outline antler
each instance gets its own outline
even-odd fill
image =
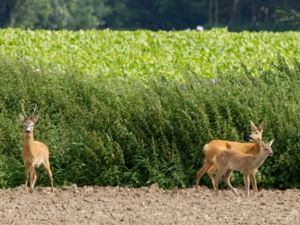
[[[24,109],[24,104],[22,102],[22,112],[24,117],[28,117],[27,116]]]
[[[37,107],[37,104],[35,104],[35,106],[32,116],[32,118],[34,118]]]

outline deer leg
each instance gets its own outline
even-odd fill
[[[250,179],[252,186],[252,188],[254,192],[258,192],[257,184],[256,179],[256,172],[254,172],[254,173],[250,175]]]
[[[244,181],[246,193],[246,196],[249,196],[249,187],[250,189],[249,175],[244,175]]]
[[[229,180],[231,175],[231,170],[228,170],[223,177],[224,184],[225,183],[226,183],[229,177]],[[230,183],[230,180],[229,181]]]
[[[228,171],[225,169],[221,169],[219,168],[217,175],[214,177],[213,177],[215,185],[214,189],[217,193],[218,189],[218,187],[219,181],[222,176],[224,176],[224,174]]]
[[[25,188],[24,188],[26,191],[30,177],[30,171],[31,167],[30,169],[30,164],[26,163],[24,163],[25,171]]]
[[[31,168],[30,181],[30,187],[31,191],[32,191],[35,185],[37,178],[36,169],[33,165]]]
[[[201,178],[211,167],[213,165],[207,161],[204,161],[204,165],[200,168],[196,175],[196,187],[198,186]]]
[[[230,179],[232,172],[231,170],[228,170],[225,175],[224,181],[229,188],[237,195],[238,195],[237,191],[235,190],[231,184]]]
[[[214,177],[214,175],[217,171],[216,167],[213,165],[211,165],[207,172],[209,177],[210,177],[211,181],[212,184],[214,189],[216,189],[216,185],[215,181],[216,181]]]
[[[43,163],[43,165],[46,170],[48,174],[51,185],[51,191],[54,192],[53,178],[51,169],[50,168],[50,164],[48,159],[47,161]]]

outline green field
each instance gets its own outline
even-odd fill
[[[15,29],[2,29],[0,33],[0,53],[8,58],[25,60],[35,67],[45,65],[51,70],[55,70],[59,73],[75,69],[80,73],[91,75],[98,75],[108,77],[120,77],[128,79],[142,79],[164,77],[179,80],[184,80],[192,76],[201,77],[213,77],[219,72],[237,72],[241,69],[240,65],[244,64],[254,77],[261,70],[272,69],[275,61],[279,55],[286,59],[289,66],[294,59],[300,59],[300,35],[296,32],[275,33],[269,32],[261,32],[257,33],[251,32],[231,33],[224,29],[217,29],[203,32],[189,31],[160,32],[142,31],[116,31],[106,30],[98,31],[94,30],[73,32],[69,31],[51,31],[39,30],[35,31]]]
[[[48,145],[50,150],[50,159],[56,185],[68,185],[74,183],[81,185],[115,185],[137,187],[156,183],[165,188],[193,186],[196,172],[202,164],[203,156],[202,147],[211,139],[221,139],[244,141],[250,130],[249,120],[265,123],[264,140],[275,139],[273,146],[274,157],[268,158],[257,174],[259,187],[280,188],[300,188],[300,122],[300,33],[294,32],[280,33],[256,32],[231,33],[224,30],[212,30],[199,33],[183,31],[179,32],[121,31],[30,31],[17,29],[0,29],[0,187],[14,187],[24,183],[24,170],[21,157],[21,148],[23,139],[22,124],[18,121],[22,102],[29,113],[37,103],[40,120],[35,129],[35,137]],[[38,185],[49,185],[46,173],[39,169]],[[232,180],[235,186],[242,183],[241,177],[236,173]],[[203,184],[210,185],[208,178],[204,177]]]

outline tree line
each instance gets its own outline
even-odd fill
[[[241,30],[245,29],[252,30],[287,30],[298,29],[300,26],[300,1],[296,0],[185,0],[1,0],[0,5],[0,27],[17,27],[35,29],[69,29],[73,30],[84,29],[101,29],[105,28],[118,29],[137,29],[166,30],[195,28],[198,24],[206,28],[226,26],[231,30]]]

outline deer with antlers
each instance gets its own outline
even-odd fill
[[[46,170],[48,174],[51,184],[51,191],[54,192],[53,183],[53,179],[49,161],[49,152],[48,148],[43,142],[35,141],[33,136],[34,126],[38,122],[39,115],[35,115],[37,107],[36,104],[32,116],[30,117],[27,116],[24,109],[24,105],[22,103],[22,114],[20,115],[20,119],[24,127],[24,138],[22,152],[22,157],[25,169],[25,190],[29,184],[32,191],[37,179],[36,167],[38,167],[42,164]]]
[[[204,164],[199,170],[196,175],[196,188],[199,184],[200,180],[203,175],[207,172],[211,180],[214,189],[216,188],[215,180],[213,174],[216,172],[215,159],[217,155],[226,150],[232,150],[254,155],[258,154],[260,149],[255,143],[244,143],[222,140],[212,140],[204,146],[203,150],[204,154]],[[251,133],[249,138],[254,141],[262,140],[262,135],[264,126],[262,122],[258,127],[250,120],[251,128]],[[255,172],[249,176],[252,184],[253,191],[258,192]],[[230,178],[232,171],[229,169],[226,176],[225,176],[230,185]]]

